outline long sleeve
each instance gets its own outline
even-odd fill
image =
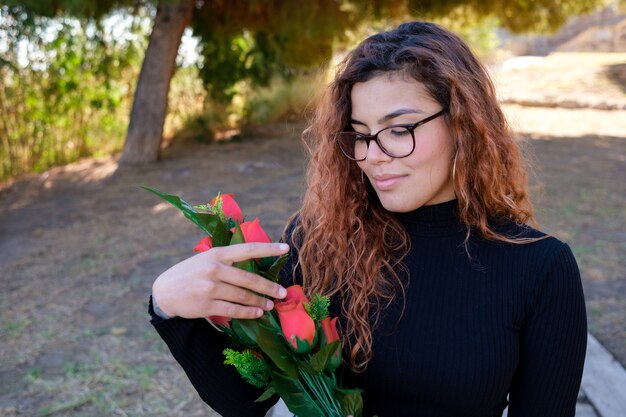
[[[228,337],[214,328],[204,319],[196,319],[192,320],[180,318],[163,319],[154,313],[151,296],[149,310],[152,325],[167,345],[171,353],[184,370],[190,381],[204,402],[224,417],[248,417],[265,416],[266,412],[279,400],[276,395],[261,403],[254,402],[264,391],[245,382],[233,366],[225,365],[223,351],[228,346]],[[281,284],[287,286],[292,284],[294,279],[293,271],[298,255],[294,245],[291,245],[290,257],[280,274]],[[291,243],[291,236],[295,222],[292,222],[287,229],[284,241]]]
[[[259,404],[253,401],[261,395],[263,391],[245,382],[233,366],[223,364],[224,360],[223,350],[227,346],[227,336],[213,328],[205,319],[187,319],[179,318],[163,319],[153,313],[152,302],[150,298],[149,311],[152,316],[151,323],[169,348],[171,353],[184,370],[192,384],[204,402],[224,417],[262,417],[273,406],[278,399],[277,395]]]
[[[398,271],[407,282],[405,300],[398,298],[382,313],[378,328],[373,331],[372,358],[364,372],[356,373],[345,367],[343,377],[344,386],[363,390],[364,416],[397,417],[501,417],[509,394],[508,417],[574,417],[576,400],[580,386],[586,350],[587,330],[585,304],[580,272],[569,246],[553,237],[526,244],[512,244],[491,241],[474,234],[465,248],[466,229],[457,216],[457,200],[397,214],[411,239],[411,248],[403,261],[407,270]],[[224,416],[262,416],[277,398],[262,404],[252,403],[261,391],[244,382],[234,368],[221,364],[226,338],[203,320],[163,319],[153,316],[153,324],[187,374],[204,401]],[[281,272],[281,284],[302,283],[302,273],[298,266],[297,243],[303,238],[296,233],[297,217],[286,229],[284,241],[291,244],[291,257]],[[507,236],[538,238],[546,234],[517,223],[500,225]],[[341,300],[331,300],[331,315],[346,319],[341,314]]]
[[[561,243],[547,261],[537,289],[530,306],[527,318],[520,335],[520,354],[518,370],[514,377],[510,392],[509,417],[574,417],[576,400],[580,386],[586,350],[587,328],[585,304],[580,275],[575,259],[568,245]]]

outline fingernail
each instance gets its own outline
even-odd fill
[[[284,243],[280,243],[282,244],[279,244],[279,249],[284,250],[285,250],[289,249],[289,245]]]
[[[273,308],[274,304],[271,300],[267,300],[266,303],[266,308],[267,310],[271,310]]]
[[[287,290],[285,288],[281,287],[278,292],[279,296],[279,298],[284,298],[287,294]]]

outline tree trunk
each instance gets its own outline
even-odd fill
[[[136,88],[130,117],[130,121],[120,162],[124,164],[139,164],[157,161],[160,157],[160,150],[167,107],[169,86],[175,67],[177,54],[183,32],[190,22],[195,4],[195,0],[161,0],[158,5],[155,20]]]

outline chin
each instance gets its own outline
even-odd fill
[[[407,201],[402,198],[402,196],[397,196],[400,198],[394,198],[391,196],[382,196],[378,193],[379,200],[381,204],[387,211],[400,213],[407,212],[414,210],[419,207],[416,202]]]

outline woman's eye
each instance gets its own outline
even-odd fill
[[[394,136],[398,136],[399,137],[404,136],[409,134],[409,130],[405,128],[392,128],[394,129],[390,129],[390,133]]]

